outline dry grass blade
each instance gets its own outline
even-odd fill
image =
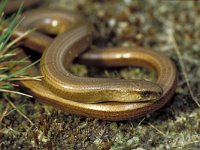
[[[171,148],[177,148],[184,149],[184,147],[195,144],[198,144],[200,142],[198,141],[194,141],[190,142],[186,142],[186,143],[182,145],[178,145]]]
[[[150,123],[147,124],[150,126],[158,132],[158,133],[167,138],[170,138],[160,130]]]
[[[12,107],[23,117],[31,124],[32,127],[34,124],[23,112],[22,112],[12,103],[8,97],[4,96],[5,98]]]
[[[33,30],[29,30],[22,35],[13,40],[12,42],[8,43],[4,49],[6,51],[9,49],[15,44],[25,37],[32,32],[33,32]]]
[[[3,119],[6,115],[8,111],[9,107],[9,105],[8,103],[5,109],[1,115],[0,116],[0,125],[2,123]]]
[[[188,76],[186,72],[185,66],[181,57],[181,54],[178,46],[176,41],[172,30],[168,31],[169,38],[171,42],[174,46],[175,51],[178,57],[178,58],[181,68],[182,71],[186,82],[188,88],[191,96],[193,100],[197,105],[199,108],[200,106],[200,105],[198,101],[198,98],[194,96],[194,94],[191,88],[189,81]]]
[[[16,91],[4,89],[0,89],[0,92],[9,93],[11,93],[25,96],[32,98],[32,96],[27,94]]]
[[[15,14],[14,14],[10,17],[5,19],[3,11],[6,5],[7,0],[4,0],[0,2],[0,14],[2,14],[0,20],[0,26],[2,34],[0,36],[0,92],[4,93],[13,93],[22,95],[30,97],[32,96],[20,92],[14,91],[13,92],[13,87],[11,81],[13,81],[12,78],[17,78],[23,74],[25,70],[26,70],[33,65],[38,62],[38,61],[34,63],[31,65],[27,66],[16,72],[9,72],[10,69],[15,66],[19,64],[19,63],[23,63],[23,60],[14,60],[13,62],[13,56],[14,56],[18,55],[18,51],[12,50],[12,47],[18,42],[34,30],[30,30],[26,32],[22,35],[18,37],[11,41],[10,40],[11,36],[12,38],[12,34],[16,29],[21,22],[22,22],[23,18],[20,17],[20,13],[22,8],[22,6],[20,6],[19,11]],[[38,80],[38,78],[34,78],[33,76],[33,79]]]
[[[9,81],[18,81],[31,80],[41,81],[41,78],[43,78],[43,76],[36,76],[32,77],[26,76],[20,76],[18,77],[9,79]]]

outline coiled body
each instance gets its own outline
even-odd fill
[[[57,18],[58,18],[57,23],[58,24],[63,26],[62,22],[67,23],[66,32],[60,35],[54,40],[39,33],[33,33],[24,40],[24,45],[30,48],[42,51],[45,47],[46,49],[42,57],[40,68],[44,78],[43,82],[35,81],[22,81],[22,84],[32,92],[37,97],[42,101],[72,113],[87,116],[110,120],[122,120],[139,117],[156,110],[164,105],[171,97],[175,91],[177,80],[177,73],[174,65],[169,58],[163,55],[144,48],[108,48],[82,53],[91,44],[92,33],[93,27],[82,16],[75,13],[65,12],[67,17],[62,16],[63,12],[62,10],[48,10],[40,9],[24,15],[28,16],[24,23],[24,26],[29,26],[34,24],[41,28],[41,26],[49,24],[51,27]],[[146,81],[121,80],[88,78],[82,78],[74,76],[67,70],[73,59],[81,55],[78,60],[83,63],[89,64],[109,66],[120,66],[131,65],[152,68],[157,71],[158,77],[156,84]],[[41,75],[37,68],[31,67],[26,74]],[[14,34],[15,37],[19,35],[26,30],[20,27]],[[47,24],[45,22],[41,23],[41,17],[46,20],[48,20]],[[15,70],[21,69],[23,65],[16,67]],[[23,57],[23,53],[17,57]],[[117,102],[106,102],[108,101],[119,101]],[[95,103],[105,101],[104,103]],[[141,103],[132,103],[138,101]],[[37,13],[44,15],[36,15]],[[72,27],[68,25],[72,23]],[[52,34],[56,31],[52,30]]]

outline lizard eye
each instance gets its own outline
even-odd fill
[[[143,97],[146,98],[150,96],[150,92],[146,91],[144,92],[143,93]]]

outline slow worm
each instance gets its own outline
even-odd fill
[[[5,12],[7,13],[11,13],[17,10],[17,8],[18,10],[20,6],[23,5],[23,9],[24,8],[36,5],[43,0],[8,0],[7,7],[6,5]]]
[[[62,109],[68,112],[86,116],[94,117],[109,120],[124,120],[139,117],[154,111],[163,106],[172,96],[176,88],[177,78],[176,68],[169,58],[157,52],[139,47],[133,48],[107,48],[99,50],[88,51],[82,54],[83,51],[90,45],[93,27],[80,15],[69,11],[44,9],[40,9],[25,13],[26,18],[23,25],[28,26],[32,25],[44,29],[55,26],[51,33],[56,33],[58,28],[63,30],[59,32],[67,31],[62,33],[54,40],[40,33],[35,32],[28,36],[23,41],[25,46],[40,51],[46,48],[42,58],[40,66],[42,75],[44,76],[43,82],[35,81],[21,81],[24,86],[34,95],[44,102]],[[73,60],[79,56],[79,62],[90,64],[108,66],[124,66],[128,65],[139,66],[154,69],[157,71],[158,77],[156,83],[152,83],[147,81],[129,80],[105,79],[87,78],[77,77],[73,75],[67,70]],[[40,73],[34,66],[25,72],[32,75],[40,75]],[[17,36],[26,30],[21,27],[13,34]],[[25,64],[15,67],[15,71],[20,69],[28,64]],[[26,55],[22,52],[18,57],[22,57]],[[102,101],[107,101],[102,103],[95,103]],[[120,101],[118,102],[106,102],[108,101]],[[139,103],[132,103],[139,100]],[[67,23],[67,27],[63,26]]]

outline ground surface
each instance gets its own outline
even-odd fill
[[[188,0],[183,1],[161,0],[131,1],[133,0],[111,0],[107,1],[103,0],[100,1],[96,0],[61,0],[53,1],[47,1],[45,5],[49,7],[60,7],[74,10],[78,10],[88,17],[90,21],[94,23],[96,28],[95,41],[94,46],[117,46],[132,47],[138,45],[153,49],[151,50],[161,51],[171,58],[175,63],[178,69],[179,75],[179,80],[178,87],[174,96],[169,103],[159,110],[145,117],[134,120],[119,122],[113,122],[87,118],[68,114],[52,107],[40,103],[36,100],[14,95],[8,97],[18,109],[26,115],[27,119],[17,112],[15,108],[5,98],[1,98],[0,105],[0,149],[60,149],[110,149],[114,150],[129,149],[200,149],[200,110],[198,106],[194,101],[189,92],[177,55],[174,44],[170,37],[175,37],[183,61],[185,65],[186,71],[194,96],[198,102],[200,87],[200,42],[199,44],[200,36],[200,2]],[[71,69],[76,75],[85,76],[89,75],[96,76],[131,78],[139,77],[152,79],[154,77],[148,74],[143,70],[129,67],[121,69],[107,70],[92,68],[88,69],[81,65],[74,65]]]

